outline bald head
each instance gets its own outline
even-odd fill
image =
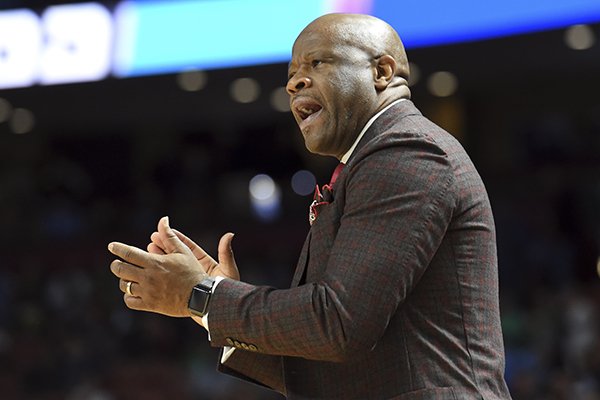
[[[354,47],[365,52],[373,58],[389,55],[396,61],[395,75],[408,82],[409,74],[408,61],[404,47],[396,31],[387,23],[373,16],[360,14],[326,14],[311,22],[301,33],[299,37],[314,32],[327,35],[331,40],[343,45]]]

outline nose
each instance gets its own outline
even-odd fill
[[[286,89],[289,95],[297,94],[301,89],[305,88],[310,87],[312,83],[310,78],[304,75],[299,76],[296,74],[289,79],[286,86]]]

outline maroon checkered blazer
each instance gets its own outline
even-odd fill
[[[322,208],[306,239],[290,290],[256,286],[227,279],[221,282],[212,297],[209,318],[212,346],[234,345],[239,347],[220,370],[269,387],[295,399],[510,399],[504,379],[504,356],[499,311],[495,231],[491,209],[483,183],[465,151],[452,136],[422,116],[410,101],[402,101],[381,115],[367,131],[337,180],[333,202]]]

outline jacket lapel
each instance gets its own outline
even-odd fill
[[[309,231],[300,254],[292,282],[291,287],[295,287],[299,286],[302,282],[305,272],[307,265],[310,241],[311,237],[311,231]]]

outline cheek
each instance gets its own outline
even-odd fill
[[[342,101],[352,109],[353,108],[360,107],[368,101],[368,95],[370,78],[370,74],[368,75],[363,73],[359,74],[354,70],[354,71],[344,73],[340,77],[338,89],[338,96],[340,101]]]
[[[334,74],[330,74],[327,78],[329,100],[328,111],[330,114],[328,119],[331,124],[339,125],[334,130],[343,130],[352,129],[360,121],[354,121],[358,116],[368,108],[371,101],[375,101],[369,96],[369,83],[373,79],[369,70],[359,71],[355,69],[341,69]],[[374,93],[374,85],[371,89]]]

